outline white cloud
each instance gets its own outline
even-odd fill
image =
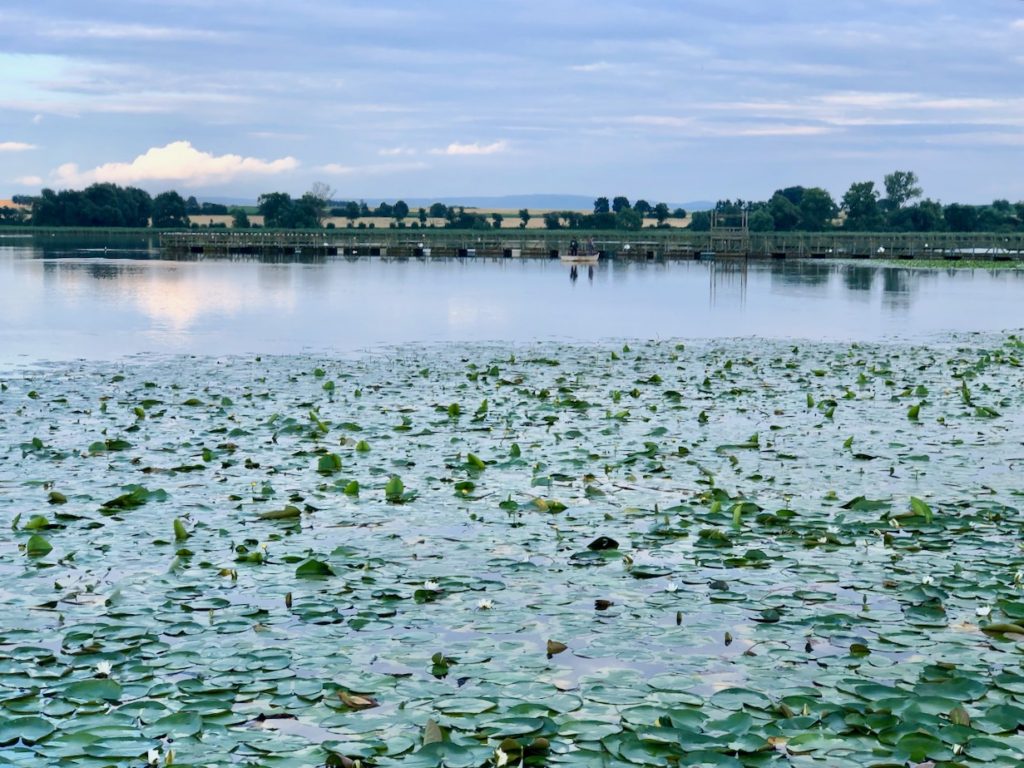
[[[439,155],[458,156],[472,156],[491,155],[506,152],[509,146],[507,141],[500,140],[489,144],[484,145],[477,142],[470,144],[465,144],[454,142],[450,144],[445,148],[431,150],[431,154]]]
[[[4,142],[0,142],[0,152],[21,152],[36,149],[38,146],[24,142],[8,141]]]
[[[53,174],[56,182],[71,186],[80,186],[98,182],[129,184],[150,181],[172,181],[198,185],[226,182],[243,175],[270,175],[291,171],[300,165],[294,157],[286,157],[271,161],[231,154],[217,156],[197,150],[187,141],[177,141],[162,147],[152,148],[129,163],[121,162],[108,163],[83,172],[74,162],[62,165]]]
[[[41,186],[43,182],[42,177],[30,175],[16,178],[15,181],[19,185],[31,187]]]
[[[681,128],[691,125],[693,122],[692,118],[688,118],[669,116],[647,115],[637,115],[629,117],[623,121],[629,124],[676,128]]]
[[[586,73],[608,71],[614,68],[610,63],[604,61],[597,62],[579,65],[570,66],[571,71]]]
[[[315,168],[320,172],[331,175],[344,176],[358,176],[381,175],[390,173],[423,170],[430,167],[427,163],[420,161],[415,162],[379,164],[373,164],[358,166],[352,166],[335,163],[331,163]]]
[[[48,36],[64,39],[73,39],[86,38],[109,40],[136,40],[152,42],[173,41],[210,41],[227,39],[232,36],[220,31],[189,28],[159,26],[138,24],[98,23],[69,23],[41,27],[42,33]]]
[[[378,149],[378,155],[386,157],[405,156],[412,156],[416,154],[416,150],[412,148],[399,146],[400,147],[386,148]]]
[[[728,135],[756,137],[785,136],[810,136],[830,133],[834,130],[826,126],[804,125],[774,125],[772,126],[762,126],[736,129]]]

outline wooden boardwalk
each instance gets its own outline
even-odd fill
[[[805,258],[969,260],[1015,261],[1024,259],[1024,233],[852,233],[848,232],[796,233],[755,233],[743,231],[693,233],[683,230],[643,230],[635,232],[575,232],[571,230],[489,232],[468,230],[424,230],[212,231],[167,232],[160,235],[161,250],[172,256],[301,256],[496,257],[558,258],[569,253],[571,239],[577,239],[582,251],[589,236],[593,237],[595,249],[604,257],[639,259],[643,260],[713,258]]]

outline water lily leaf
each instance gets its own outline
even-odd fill
[[[278,510],[272,510],[261,513],[258,517],[262,520],[293,520],[301,517],[301,509],[292,505],[287,505],[283,508]]]
[[[35,744],[45,739],[54,732],[55,728],[47,719],[32,716],[7,719],[0,718],[0,746],[8,746],[20,740],[27,744]]]
[[[316,578],[327,577],[336,575],[335,571],[327,563],[310,557],[297,567],[295,574],[297,578]]]
[[[321,456],[318,460],[317,470],[320,474],[329,475],[341,470],[342,466],[341,457],[337,454],[333,453],[329,453]]]
[[[147,736],[151,738],[167,737],[172,738],[182,738],[196,735],[203,730],[203,718],[196,712],[179,712],[164,716],[151,723],[144,729]]]
[[[80,702],[109,701],[120,701],[123,692],[121,685],[112,679],[94,679],[70,683],[62,691],[62,695],[69,700]]]
[[[355,710],[363,710],[377,707],[379,704],[377,700],[370,696],[366,696],[357,694],[353,694],[342,689],[338,691],[338,695],[344,705],[350,709]]]
[[[716,693],[710,698],[711,703],[718,707],[728,710],[737,710],[747,707],[760,710],[767,710],[772,704],[771,699],[762,693],[753,690],[741,688],[727,688]]]
[[[433,719],[429,719],[425,724],[422,741],[424,746],[440,743],[444,742],[444,734],[438,723]]]
[[[34,534],[28,540],[26,544],[26,554],[31,557],[41,557],[51,552],[53,548],[49,541],[40,535]]]
[[[567,650],[568,646],[562,642],[549,639],[546,644],[546,652],[549,657],[559,654]]]

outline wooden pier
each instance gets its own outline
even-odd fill
[[[782,232],[760,233],[731,228],[726,232],[719,228],[710,232],[690,232],[686,230],[659,230],[583,232],[571,230],[522,231],[429,230],[199,231],[161,233],[160,248],[171,257],[236,256],[274,257],[381,256],[412,258],[457,257],[556,258],[568,254],[573,238],[584,247],[589,237],[602,257],[649,260],[716,258],[804,258],[928,260],[977,260],[1016,261],[1024,259],[1024,233],[922,233]]]

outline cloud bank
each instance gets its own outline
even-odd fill
[[[187,141],[177,141],[162,147],[154,147],[130,162],[117,162],[104,164],[90,170],[80,170],[76,163],[68,163],[60,166],[53,175],[56,182],[69,186],[83,186],[97,182],[108,182],[125,185],[154,181],[171,181],[191,185],[204,185],[228,182],[240,176],[268,176],[291,171],[298,167],[298,161],[290,156],[271,161],[231,154],[217,156],[197,150]]]
[[[37,149],[36,145],[22,142],[10,141],[3,142],[0,142],[0,152],[19,152]]]

